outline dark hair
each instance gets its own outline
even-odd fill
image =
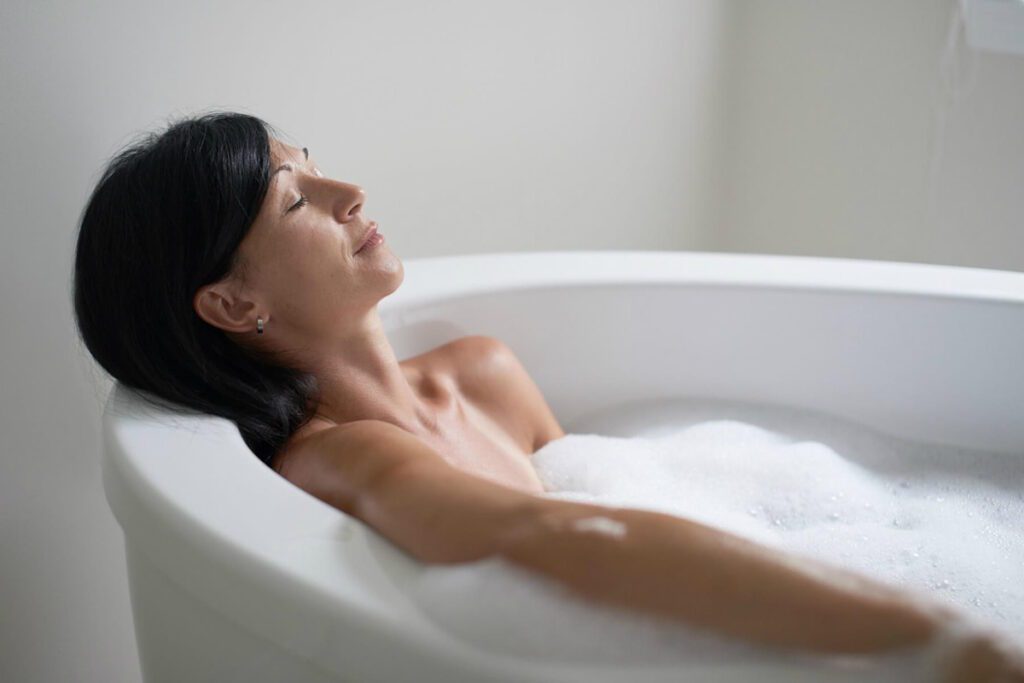
[[[311,418],[318,387],[313,375],[276,364],[235,343],[221,330],[200,319],[192,305],[198,287],[218,280],[240,264],[237,248],[251,227],[269,186],[271,161],[270,134],[276,130],[256,116],[229,112],[215,112],[173,122],[161,133],[148,133],[112,158],[82,212],[74,265],[73,304],[81,339],[100,366],[121,384],[153,394],[143,398],[163,406],[184,407],[233,420],[249,448],[267,465],[292,433]]]

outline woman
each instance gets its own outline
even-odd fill
[[[956,612],[837,568],[790,557],[716,529],[674,516],[548,499],[529,459],[538,448],[565,433],[514,352],[494,337],[469,336],[400,362],[382,330],[376,305],[403,282],[403,265],[363,210],[367,195],[359,186],[325,177],[307,150],[286,144],[258,117],[214,112],[175,123],[125,149],[109,164],[82,215],[75,262],[74,305],[82,339],[94,357],[115,379],[173,404],[232,419],[255,454],[290,482],[366,523],[423,563],[459,563],[497,556],[556,580],[588,599],[669,617],[757,643],[828,653],[871,653],[941,642],[962,619]],[[1020,661],[996,637],[970,630],[944,649],[949,680],[994,680],[1002,672],[1024,680]]]

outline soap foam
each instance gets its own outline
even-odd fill
[[[692,519],[792,554],[803,555],[847,568],[933,600],[944,601],[1007,633],[1024,633],[1024,460],[1019,456],[903,441],[836,418],[776,409],[732,409],[732,419],[704,419],[715,406],[692,405],[671,424],[631,432],[639,437],[575,432],[545,445],[531,457],[549,498],[650,510]],[[716,636],[681,623],[582,601],[549,579],[494,558],[456,567],[426,566],[410,590],[414,600],[440,627],[485,649],[537,659],[660,663],[764,659],[784,654]],[[606,522],[597,517],[586,523],[597,533],[616,533]]]

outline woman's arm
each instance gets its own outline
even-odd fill
[[[683,518],[653,512],[578,503],[533,496],[456,469],[420,440],[387,422],[365,421],[322,432],[320,447],[292,459],[281,473],[312,494],[359,518],[422,563],[455,564],[496,556],[558,582],[580,595],[594,601],[677,619],[698,627],[758,643],[831,653],[863,653],[924,644],[962,616],[938,603],[926,603],[849,571],[789,555]],[[960,658],[961,680],[995,680],[976,675],[986,667],[1007,667],[1009,660],[990,647],[991,639],[974,639],[973,658]]]
[[[683,518],[653,512],[592,505],[533,496],[456,469],[420,440],[391,424],[369,421],[349,426],[333,444],[334,462],[348,466],[347,474],[332,477],[325,472],[316,478],[321,485],[344,480],[355,482],[348,510],[422,562],[442,564],[469,562],[495,555],[551,578],[592,600],[670,617],[755,642],[830,652],[865,652],[921,643],[931,637],[941,616],[935,607],[918,604],[904,597],[901,592],[840,569],[784,554],[722,531]],[[370,465],[381,469],[367,476]]]
[[[530,511],[541,499],[452,467],[438,452],[396,425],[376,420],[361,420],[318,431],[300,442],[282,460],[280,474],[298,487],[342,511],[356,517],[421,562],[443,564],[468,562],[495,555],[504,538],[532,519]]]
[[[551,577],[588,599],[683,620],[689,624],[757,643],[831,653],[865,653],[921,644],[933,637],[944,620],[955,614],[939,604],[912,599],[899,589],[889,587],[843,569],[775,550],[720,530],[687,519],[649,511],[546,500],[539,505],[533,526],[525,526],[502,549],[502,556],[516,564]]]

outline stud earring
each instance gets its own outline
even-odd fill
[[[264,333],[264,326],[263,321],[261,317],[257,317],[257,333],[261,335]]]

